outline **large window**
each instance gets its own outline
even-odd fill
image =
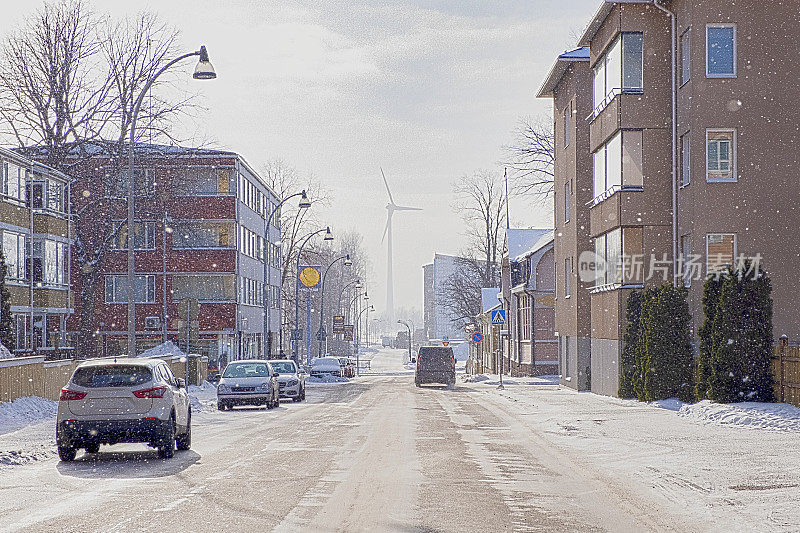
[[[736,181],[736,145],[735,130],[723,129],[706,130],[706,139],[707,149],[706,156],[707,180],[712,181]]]
[[[234,247],[234,223],[230,221],[181,221],[173,224],[173,248],[229,248]]]
[[[25,201],[26,187],[26,169],[12,163],[3,161],[0,169],[1,175],[0,185],[2,189],[2,194],[6,197],[20,202]]]
[[[177,195],[191,196],[216,195],[228,195],[232,190],[232,179],[233,169],[229,168],[193,167],[177,173],[174,179],[174,185]]]
[[[525,341],[531,339],[531,315],[532,297],[526,293],[521,293],[518,298],[518,311],[517,322],[519,330],[519,339]]]
[[[690,139],[689,131],[680,137],[680,142],[681,158],[680,162],[681,186],[689,185],[691,180],[691,162]]]
[[[24,234],[4,230],[2,244],[7,270],[7,279],[21,281],[26,280],[26,272],[25,268],[27,255],[26,248],[26,238]]]
[[[240,226],[240,235],[239,250],[244,254],[258,260],[263,260],[263,246],[264,240],[262,236],[257,234],[244,226]]]
[[[156,225],[154,221],[139,221],[134,223],[134,250],[150,250],[155,249],[155,239]],[[128,245],[128,238],[127,223],[119,222],[121,225],[115,236],[114,240],[111,247],[118,250],[126,250]]]
[[[233,274],[220,275],[208,274],[182,274],[172,276],[172,295],[173,301],[179,301],[185,298],[194,298],[200,301],[235,301],[236,295],[235,278]]]
[[[128,288],[126,275],[107,275],[105,278],[105,299],[106,303],[128,303]],[[134,275],[134,289],[135,303],[155,303],[155,275]]]
[[[264,284],[256,280],[243,277],[240,278],[240,291],[239,300],[241,304],[255,306],[263,306],[263,298]]]
[[[722,273],[729,266],[733,266],[736,253],[736,234],[708,234],[706,245],[706,271],[708,275],[716,275]]]
[[[67,280],[66,271],[66,247],[64,243],[45,239],[38,239],[33,241],[32,246],[32,256],[30,262],[30,269],[29,273],[33,282],[39,285],[65,285]]]
[[[640,92],[643,88],[643,57],[642,53],[643,41],[642,33],[634,32],[630,33],[621,33],[604,55],[596,62],[594,69],[594,115],[599,114],[606,105],[618,94],[625,92]]]
[[[594,153],[594,195],[596,203],[618,190],[628,187],[641,187],[643,183],[642,164],[642,130],[627,130],[618,132],[604,145]]]
[[[680,44],[681,48],[681,84],[684,84],[690,80],[691,74],[691,30],[687,29],[682,35]]]
[[[595,280],[595,287],[610,286],[625,284],[642,284],[644,277],[643,252],[643,233],[641,227],[626,227],[613,230],[595,238],[595,252],[597,256],[597,263],[598,267]]]
[[[707,77],[716,78],[736,77],[737,72],[736,67],[736,30],[735,25],[729,24],[709,24],[706,28],[706,73]]]

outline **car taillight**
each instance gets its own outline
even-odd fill
[[[62,388],[60,394],[59,400],[62,401],[81,400],[88,394],[84,392],[73,391],[66,388]]]
[[[135,391],[132,393],[138,398],[163,398],[166,389],[165,385],[157,387]]]

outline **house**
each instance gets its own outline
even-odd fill
[[[794,266],[800,247],[794,228],[800,220],[800,193],[792,172],[796,166],[797,118],[790,112],[800,95],[794,47],[800,24],[800,11],[795,3],[749,0],[733,3],[722,0],[603,1],[577,44],[579,49],[560,55],[538,94],[554,101],[556,148],[556,243],[559,293],[556,298],[556,325],[561,341],[562,375],[578,377],[576,388],[583,388],[587,377],[579,375],[590,349],[590,390],[607,395],[617,394],[626,305],[630,290],[663,283],[686,284],[695,335],[703,320],[702,289],[704,279],[747,257],[757,261],[769,272],[773,284],[774,335],[800,336],[800,303],[794,296],[800,288]],[[581,228],[588,228],[589,247]]]
[[[74,228],[70,214],[70,177],[13,151],[0,148],[0,184],[2,191],[0,202],[0,230],[3,254],[6,265],[6,286],[9,292],[14,332],[14,345],[6,347],[18,354],[33,351],[56,357],[72,346],[67,331],[67,322],[74,309],[73,293],[70,289],[71,276],[69,261],[74,239]]]

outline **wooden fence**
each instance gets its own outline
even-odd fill
[[[0,403],[14,400],[21,397],[30,396],[38,396],[54,400],[58,400],[61,388],[65,386],[77,365],[79,361],[73,360],[61,360],[45,361],[44,356],[32,356],[7,359],[0,359]],[[207,378],[207,357],[189,357],[189,384],[195,384],[201,383]],[[184,378],[186,371],[186,362],[180,357],[169,357],[162,357],[169,365],[174,375],[179,378]]]
[[[771,359],[771,367],[773,376],[775,397],[777,402],[785,402],[800,407],[800,346],[788,346],[783,342],[773,348],[773,355]]]

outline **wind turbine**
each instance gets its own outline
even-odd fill
[[[387,293],[386,304],[388,324],[394,324],[393,280],[392,231],[392,219],[395,211],[406,211],[421,210],[420,208],[397,205],[394,201],[385,175],[381,167],[381,172],[388,194],[389,202],[386,206],[387,212],[387,220],[381,243],[385,240],[388,234],[387,247]]]

